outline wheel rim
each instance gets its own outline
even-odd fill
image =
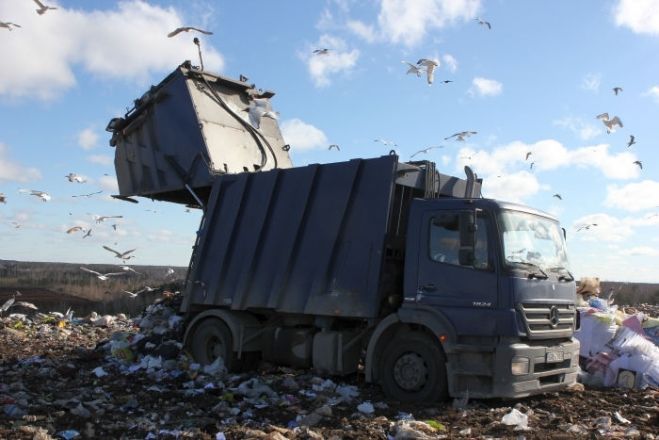
[[[211,336],[208,340],[206,346],[206,352],[208,360],[212,363],[216,359],[219,357],[224,357],[224,345],[221,339],[215,336]]]
[[[398,358],[394,364],[393,373],[396,384],[401,388],[407,391],[415,391],[421,389],[426,383],[428,370],[423,358],[417,353],[407,353]]]

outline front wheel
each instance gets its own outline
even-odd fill
[[[380,363],[379,378],[384,392],[392,398],[404,402],[416,402],[444,400],[448,397],[448,390],[446,374],[446,362],[444,354],[437,341],[423,333],[408,332],[397,335],[386,347]]]

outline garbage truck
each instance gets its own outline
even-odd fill
[[[120,197],[135,202],[134,196],[185,204],[204,210],[188,268],[181,311],[186,322],[184,344],[195,360],[205,365],[221,359],[230,372],[253,368],[259,360],[339,376],[361,373],[367,382],[378,383],[389,397],[402,401],[435,401],[450,397],[515,398],[562,389],[577,381],[579,345],[573,334],[578,325],[575,307],[576,283],[569,269],[564,230],[554,216],[531,207],[481,197],[482,180],[467,168],[464,178],[440,173],[432,161],[402,162],[395,152],[379,157],[293,167],[275,117],[266,117],[254,111],[256,101],[262,110],[275,94],[250,84],[203,71],[186,62],[135,102],[124,117],[110,120]]]

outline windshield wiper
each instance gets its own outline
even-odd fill
[[[548,270],[551,272],[555,272],[564,271],[564,273],[559,274],[558,279],[560,281],[564,281],[568,282],[573,281],[575,279],[572,273],[566,268],[561,266],[556,266],[558,267],[553,267]]]
[[[541,267],[536,264],[530,262],[524,261],[509,261],[509,263],[527,266],[537,269],[540,273],[533,271],[529,271],[528,278],[530,279],[534,278],[541,279],[545,279],[549,278],[547,274]]]

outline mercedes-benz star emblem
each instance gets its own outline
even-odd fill
[[[549,318],[550,326],[555,329],[558,325],[560,321],[560,315],[559,310],[556,306],[552,306],[550,309]]]

